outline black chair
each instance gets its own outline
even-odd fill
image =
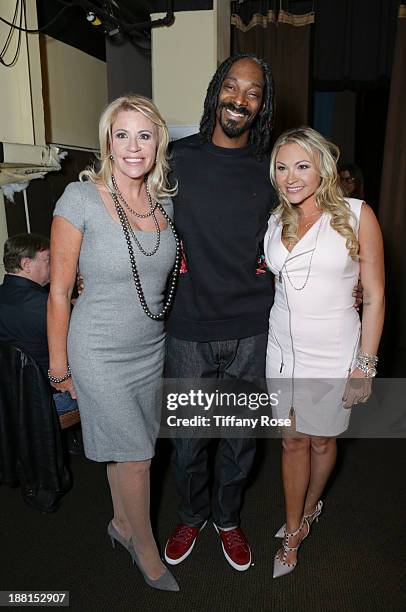
[[[61,434],[61,429],[51,389],[41,369],[33,358],[17,348],[0,342],[0,482],[14,486],[20,484],[23,498],[26,504],[41,511],[50,512],[55,510],[62,495],[70,488],[71,482],[70,475],[65,463]]]

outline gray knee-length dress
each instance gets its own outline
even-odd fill
[[[112,218],[105,206],[95,185],[89,182],[69,184],[57,203],[53,214],[64,218],[83,233],[79,264],[80,271],[85,280],[85,287],[72,312],[68,336],[68,356],[81,415],[85,453],[88,458],[97,461],[132,461],[152,458],[159,427],[161,403],[160,397],[164,358],[164,322],[150,319],[143,311],[134,285],[127,246],[121,225]],[[147,304],[153,313],[160,312],[163,302],[167,280],[175,260],[175,239],[169,227],[161,232],[161,242],[157,253],[149,257],[144,255],[133,245],[138,270]],[[156,232],[140,232],[136,236],[146,251],[151,251],[155,244]],[[163,204],[167,213],[172,216],[172,203],[169,198]]]

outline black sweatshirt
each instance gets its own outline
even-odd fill
[[[234,149],[218,147],[211,143],[202,143],[197,134],[174,142],[171,155],[172,179],[178,180],[178,195],[174,198],[175,224],[183,244],[187,268],[187,272],[180,274],[176,296],[167,326],[168,332],[177,338],[201,342],[242,338],[267,332],[269,311],[273,301],[273,287],[271,274],[257,272],[257,260],[275,198],[269,177],[269,158],[258,163],[252,146]]]

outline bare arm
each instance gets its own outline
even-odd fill
[[[383,243],[381,231],[375,215],[371,208],[364,202],[361,212],[359,232],[360,255],[360,276],[363,289],[363,304],[361,350],[366,353],[372,355],[377,354],[383,327],[385,307],[385,297],[384,293],[385,283]]]
[[[372,209],[364,203],[361,210],[359,233],[358,237],[360,248],[360,277],[363,288],[363,310],[361,326],[361,351],[370,355],[377,354],[383,327],[385,306],[384,285],[384,266],[383,243],[381,231],[378,222]],[[365,378],[365,374],[359,368],[355,368],[351,374],[344,395],[344,407],[350,407],[357,403],[366,401],[371,393],[372,383],[371,378]],[[357,379],[363,379],[358,381],[362,384],[355,384]]]
[[[51,232],[51,277],[50,292],[48,302],[48,317],[47,321],[50,364],[50,371],[53,376],[62,376],[66,373],[68,364],[67,355],[67,337],[70,315],[70,301],[76,278],[76,272],[82,240],[82,233],[64,218],[56,216],[53,221]],[[57,389],[63,391],[69,391],[74,398],[76,397],[71,378],[61,383],[52,385]]]

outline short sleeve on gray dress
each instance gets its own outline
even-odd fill
[[[76,182],[68,184],[64,192],[56,204],[53,215],[62,217],[72,224],[75,227],[83,234],[85,230],[85,210],[81,190],[81,183]]]

